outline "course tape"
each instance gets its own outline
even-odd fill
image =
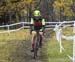
[[[0,32],[0,34],[3,33],[8,33],[18,31],[22,29],[24,29],[24,27],[23,27],[16,29],[12,30],[8,30]]]
[[[72,60],[74,61],[72,62],[75,62],[75,56],[74,58],[75,54],[74,56],[75,50],[74,52],[75,48],[75,45],[74,47],[75,43],[75,36],[74,34],[74,36],[66,36],[62,35],[62,32],[61,34],[62,30],[60,26],[64,23],[64,22],[60,24],[55,26],[54,30],[56,33],[56,37],[60,47],[60,52],[61,54],[63,50],[65,53],[65,50],[63,46],[62,45],[61,38],[64,39],[69,40],[73,40],[73,57],[72,57],[68,54],[66,53],[67,56]],[[74,21],[73,28],[73,33],[75,34],[75,22]],[[67,27],[66,25],[65,29]]]
[[[30,24],[30,22],[20,22],[18,23],[11,24],[7,25],[4,25],[0,26],[1,27],[7,27],[10,26],[8,27],[20,24]]]
[[[19,25],[19,24],[23,25],[22,27],[20,28],[24,27],[26,27],[24,25],[31,25],[30,24],[30,22],[20,22],[16,23],[7,25],[4,25],[0,26],[0,28],[7,27],[8,30],[0,32],[1,33],[7,33],[11,32],[16,31],[19,29],[21,29],[19,28],[14,30],[11,30],[10,27],[12,26]],[[61,24],[66,23],[74,23],[75,21],[67,21],[69,22],[65,21],[63,22],[46,22],[46,24],[50,24],[55,23],[56,24],[60,24],[61,27]],[[51,25],[49,26],[54,26],[55,28],[55,25]],[[65,26],[69,26],[71,25],[67,25]],[[52,29],[54,28],[49,28]]]
[[[15,23],[13,24],[0,26],[0,28],[7,27],[7,30],[3,31],[0,31],[0,35],[2,33],[8,33],[20,30],[25,28],[25,26],[23,25],[30,24],[30,22],[18,22],[20,23]],[[11,27],[9,26],[14,26],[21,24],[23,26],[17,29],[12,29],[14,30],[8,29]]]

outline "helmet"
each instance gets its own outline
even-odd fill
[[[33,15],[36,16],[41,16],[41,14],[39,10],[35,10]]]

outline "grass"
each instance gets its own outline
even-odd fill
[[[70,41],[62,39],[62,43],[65,49],[65,53],[64,50],[61,54],[59,51],[59,45],[56,39],[55,33],[53,33],[52,38],[51,37],[46,44],[45,42],[45,46],[44,44],[42,55],[43,55],[43,62],[72,62],[72,60],[70,60],[67,56],[68,53],[71,57],[73,54],[72,55],[73,50],[72,52],[73,45],[73,41],[72,40]],[[67,36],[69,36],[73,35],[72,30],[73,29],[69,27],[65,29],[63,29],[62,33]]]
[[[28,40],[30,35],[27,33],[30,31],[26,30],[21,30],[17,32],[13,32],[9,34],[5,33],[7,34],[0,34],[0,62],[12,62],[10,59],[12,52],[15,52],[17,50],[18,44],[19,44],[24,41]]]
[[[28,34],[29,31],[27,30],[20,30],[15,32],[9,33],[0,34],[0,40],[13,40],[11,39],[15,40],[13,39],[18,40],[22,40],[26,38],[27,38]]]
[[[24,57],[29,58],[31,56],[29,55],[28,57],[29,52],[27,50],[29,48],[28,44],[31,45],[28,43],[31,43],[27,40],[32,39],[29,37],[31,37],[28,30],[19,30],[21,31],[13,32],[9,34],[5,33],[7,34],[0,34],[0,62],[22,62],[20,61],[24,62],[26,62],[24,61],[28,62],[27,61],[28,60],[24,60],[26,59],[21,57],[22,56],[26,56]],[[46,41],[43,46],[42,50],[42,54],[41,59],[43,62],[71,62],[73,61],[69,59],[66,54],[69,54],[70,56],[74,55],[72,53],[73,41],[69,41],[62,39],[62,43],[65,49],[65,53],[63,50],[63,53],[60,53],[59,50],[59,45],[56,39],[56,38],[54,31],[50,39],[49,36],[45,36],[48,37],[44,39],[46,39]],[[62,33],[67,36],[73,35],[72,30],[72,28],[68,27],[70,28],[63,29],[63,32]],[[26,50],[28,52],[25,54]],[[26,43],[26,44],[23,43],[27,42]],[[32,61],[28,61],[29,62],[30,62]],[[26,46],[27,44],[27,48]],[[36,60],[35,62],[37,62]]]

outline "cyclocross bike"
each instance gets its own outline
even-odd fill
[[[38,51],[40,44],[40,35],[37,35],[35,39],[34,48],[34,60],[37,56]]]
[[[33,51],[34,55],[34,58],[35,60],[38,55],[38,51],[41,46],[40,45],[41,38],[42,34],[41,36],[40,32],[36,32],[37,35],[36,36],[34,42],[34,53]]]

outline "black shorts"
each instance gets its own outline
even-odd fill
[[[42,30],[42,26],[34,26],[34,30],[36,31],[40,31],[41,28]]]

